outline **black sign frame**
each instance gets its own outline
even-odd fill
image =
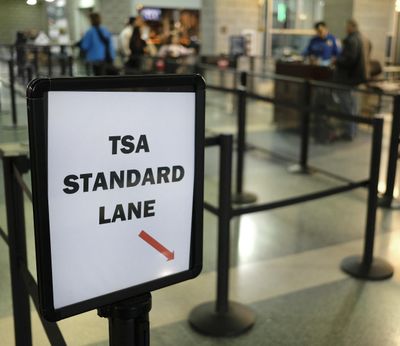
[[[196,277],[201,272],[202,266],[203,238],[203,202],[204,168],[205,84],[203,78],[199,75],[147,75],[141,76],[58,78],[39,78],[30,82],[27,89],[28,116],[32,185],[35,237],[38,287],[39,291],[40,312],[48,321],[56,321],[129,298],[147,292],[155,290]],[[48,195],[48,162],[47,158],[48,112],[47,93],[51,91],[95,91],[118,92],[124,91],[135,92],[195,92],[195,147],[192,225],[191,234],[189,270],[185,271],[101,296],[56,309],[54,308],[53,293]]]

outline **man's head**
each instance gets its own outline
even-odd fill
[[[89,16],[92,26],[99,26],[101,23],[101,18],[99,13],[97,13],[93,12],[92,14],[91,12]]]
[[[348,19],[346,23],[346,30],[347,34],[351,34],[351,33],[359,31],[358,30],[358,23],[353,19]]]
[[[316,31],[317,36],[323,39],[328,35],[328,29],[326,23],[322,21],[315,23],[314,27]]]
[[[136,18],[132,16],[128,18],[127,25],[129,25],[133,26],[135,22]]]

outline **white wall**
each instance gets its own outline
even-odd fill
[[[358,22],[361,32],[367,37],[368,37],[372,44],[372,58],[380,60],[382,63],[384,62],[386,46],[386,37],[393,32],[393,22],[394,0],[381,0],[377,1],[369,0],[354,0],[353,16]]]
[[[257,31],[259,25],[258,20],[260,13],[259,0],[203,0],[200,25],[201,27],[202,54],[206,55],[225,54],[229,53],[229,37],[233,35],[239,35],[246,29]]]

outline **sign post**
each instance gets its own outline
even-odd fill
[[[204,101],[205,87],[203,79],[196,75],[164,75],[154,76],[36,79],[29,84],[27,94],[37,266],[41,314],[51,322],[97,308],[100,316],[109,318],[111,338],[115,345],[131,344],[139,330],[142,341],[148,333],[148,313],[151,307],[150,292],[195,277],[200,273],[202,264],[202,233],[204,158]]]

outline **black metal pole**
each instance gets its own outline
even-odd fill
[[[68,73],[70,77],[73,77],[73,56],[71,55],[69,56],[68,57]]]
[[[301,114],[301,139],[299,164],[290,166],[289,171],[293,173],[299,173],[304,174],[309,173],[308,162],[309,144],[310,134],[310,117],[311,95],[311,84],[307,79],[304,83],[304,93],[303,106],[304,108]]]
[[[66,75],[67,67],[67,60],[66,49],[65,45],[61,45],[60,48],[60,59],[61,71],[61,75]]]
[[[6,205],[7,221],[9,245],[9,255],[11,279],[13,310],[14,324],[15,342],[17,346],[32,345],[31,322],[30,311],[29,294],[24,284],[23,278],[21,274],[20,266],[27,263],[27,257],[25,228],[23,193],[21,188],[16,180],[13,172],[16,159],[13,157],[3,157],[3,165]]]
[[[9,75],[10,91],[11,101],[12,119],[12,123],[15,127],[17,124],[17,112],[16,103],[15,84],[14,64],[14,63],[12,59],[10,59],[8,63],[9,67]]]
[[[219,191],[218,226],[218,249],[217,272],[217,295],[216,302],[208,302],[195,307],[190,314],[189,319],[190,325],[197,331],[205,335],[222,337],[239,335],[245,332],[255,324],[255,315],[248,307],[237,302],[229,301],[229,278],[230,256],[230,221],[232,217],[231,198],[232,153],[233,145],[233,140],[232,135],[219,135],[220,153]]]
[[[307,170],[308,159],[309,141],[310,114],[309,109],[305,109],[302,113],[302,123],[301,134],[302,136],[301,141],[300,164],[304,170]],[[304,107],[310,107],[311,93],[311,86],[308,80],[304,84]]]
[[[108,318],[109,324],[109,346],[150,346],[150,336],[149,313],[152,305],[150,292],[109,306],[98,309],[98,316]]]
[[[86,62],[85,65],[86,74],[87,76],[91,76],[92,74],[92,67],[90,63],[88,62]]]
[[[254,56],[250,56],[249,59],[249,64],[250,64],[249,68],[250,72],[250,76],[248,86],[248,88],[250,92],[254,92],[254,81],[255,63],[255,58]]]
[[[33,49],[33,63],[35,72],[35,76],[38,77],[39,75],[39,53],[37,48],[35,46]]]
[[[399,143],[400,131],[400,95],[394,96],[393,104],[393,108],[391,130],[389,152],[386,181],[386,189],[384,195],[380,198],[379,202],[379,206],[389,208],[392,206],[396,175],[398,156]]]
[[[14,57],[14,50],[15,52],[14,47],[14,45],[10,45],[9,47],[10,59],[12,59],[13,61]]]
[[[353,256],[345,258],[341,265],[342,270],[351,275],[357,278],[371,280],[383,280],[389,278],[393,275],[393,268],[389,263],[382,259],[373,257],[376,221],[377,199],[381,153],[381,149],[383,133],[383,119],[379,118],[375,118],[373,124],[373,132],[371,153],[369,174],[370,174],[368,193],[366,224],[363,256]]]
[[[381,147],[383,132],[383,119],[376,119],[374,126],[372,142],[372,147],[370,161],[370,167],[369,171],[370,181],[368,191],[367,213],[365,237],[363,260],[363,265],[370,267],[373,260],[373,255],[375,231],[376,221],[377,199],[380,165]]]
[[[47,48],[47,58],[48,62],[47,60],[48,66],[48,76],[51,77],[52,75],[52,55],[51,48],[49,45]]]
[[[31,66],[27,66],[26,68],[27,74],[27,82],[29,83],[33,78],[32,68]]]
[[[221,67],[219,71],[220,77],[220,86],[223,87],[225,86],[225,70],[222,68]]]
[[[237,153],[236,176],[236,181],[235,194],[232,198],[232,202],[239,204],[253,203],[258,199],[254,194],[243,192],[244,168],[244,160],[246,141],[246,96],[247,74],[246,72],[241,72],[240,77],[240,85],[237,91],[237,109],[238,115],[237,122],[238,120],[237,127],[238,134],[237,143]]]
[[[220,154],[219,177],[219,207],[218,230],[218,248],[217,271],[217,288],[216,311],[218,313],[226,313],[228,310],[228,297],[229,277],[230,255],[230,232],[231,210],[231,188],[232,166],[232,149],[233,151],[232,137],[227,135],[222,135],[220,138]]]
[[[239,87],[237,95],[238,99],[238,137],[237,141],[238,146],[237,151],[236,181],[236,193],[240,195],[243,191],[243,182],[244,164],[244,160],[246,137],[246,95],[245,90],[247,78],[247,74],[243,72],[240,75],[241,86]]]

